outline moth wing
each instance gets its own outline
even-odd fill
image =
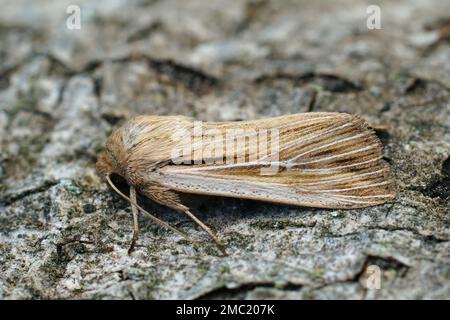
[[[264,136],[270,146],[270,152],[261,153],[259,148],[252,148],[256,144],[249,142],[240,148],[225,151],[226,156],[232,155],[233,163],[218,163],[218,156],[204,157],[205,164],[169,165],[161,168],[153,179],[163,186],[184,193],[193,193],[242,198],[304,206],[331,208],[352,208],[365,207],[380,204],[393,199],[395,194],[388,166],[382,158],[382,144],[368,125],[361,117],[339,113],[307,113],[256,121],[209,124],[213,128],[223,130],[228,129],[256,128],[258,132],[262,129],[275,130],[277,138]],[[197,145],[197,148],[211,148],[210,142]],[[225,133],[221,146],[231,139],[235,141],[236,137],[226,138]],[[249,131],[237,134],[239,139],[243,135],[249,136]],[[238,159],[248,160],[239,163]],[[258,139],[256,145],[261,146]]]

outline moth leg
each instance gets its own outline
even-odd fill
[[[204,224],[203,222],[190,212],[188,207],[184,206],[181,202],[177,193],[169,189],[163,187],[157,186],[150,186],[142,190],[143,195],[144,194],[152,200],[158,203],[169,207],[176,210],[184,213],[190,218],[207,233],[216,245],[221,252],[226,255],[225,247],[222,243],[209,227]]]
[[[139,219],[138,221],[139,215],[139,209],[132,203],[137,203],[136,200],[136,191],[135,189],[132,185],[130,188],[130,198],[132,201],[131,206],[133,217],[133,233],[131,243],[128,250],[128,255],[130,255],[134,249],[137,241],[139,237]]]

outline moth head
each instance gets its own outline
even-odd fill
[[[106,181],[106,176],[110,175],[110,174],[114,173],[114,166],[113,162],[111,158],[106,151],[102,151],[99,155],[97,159],[96,166],[97,172],[102,179]]]
[[[106,177],[114,174],[124,177],[124,163],[126,163],[126,153],[122,142],[121,133],[121,127],[113,132],[106,142],[106,149],[100,153],[97,159],[96,166],[97,172],[102,179],[106,181]]]

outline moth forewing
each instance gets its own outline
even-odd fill
[[[360,117],[336,113],[318,113],[314,114],[302,114],[266,120],[217,124],[218,129],[226,130],[235,129],[233,138],[224,136],[223,144],[229,146],[231,141],[241,141],[240,148],[230,148],[231,152],[226,151],[226,156],[235,159],[224,164],[214,163],[213,159],[206,159],[202,165],[175,166],[169,165],[158,170],[155,180],[165,187],[180,192],[244,198],[303,206],[335,208],[351,208],[364,207],[382,203],[392,199],[395,195],[387,164],[382,159],[382,145],[374,133]],[[256,138],[258,130],[266,132],[277,129],[277,136],[267,140],[273,144],[268,155],[242,144],[250,131]],[[274,144],[277,148],[276,158],[273,151]],[[267,171],[268,167],[276,170]]]

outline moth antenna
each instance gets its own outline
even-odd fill
[[[192,241],[186,234],[171,226],[165,222],[154,216],[140,206],[134,201],[133,201],[119,190],[110,179],[110,175],[106,175],[106,179],[108,183],[114,191],[131,204],[133,205],[148,216],[152,220],[160,225],[165,227],[170,230],[180,235],[184,238],[190,241]]]
[[[223,244],[208,226],[207,226],[199,219],[192,213],[187,209],[182,211],[187,215],[205,231],[206,231],[221,252],[226,256],[228,255]]]
[[[130,255],[134,249],[134,248],[139,237],[139,209],[131,203],[131,207],[133,216],[133,231],[132,240],[130,246],[128,250],[128,254]],[[135,188],[132,186],[130,186],[130,198],[132,201],[137,203],[136,192]]]

